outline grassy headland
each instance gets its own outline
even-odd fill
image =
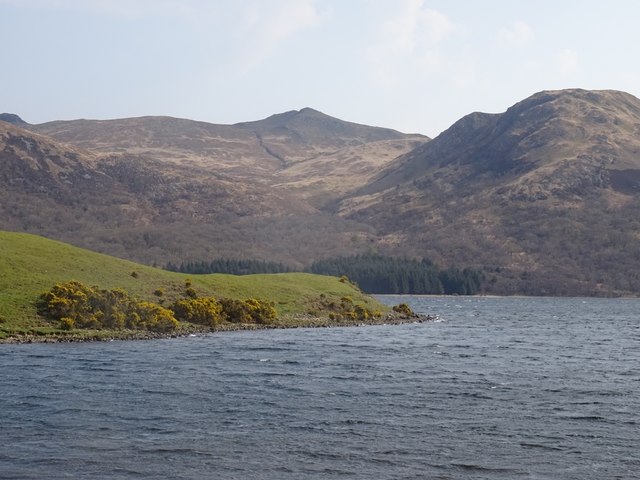
[[[383,321],[391,310],[374,299],[362,293],[351,284],[332,277],[301,273],[238,276],[218,274],[206,275],[190,275],[170,272],[97,253],[41,237],[24,233],[0,232],[0,341],[18,338],[84,339],[148,337],[148,333],[131,331],[63,329],[58,323],[50,321],[38,314],[37,302],[41,294],[58,284],[73,280],[102,289],[121,289],[142,301],[166,304],[183,297],[187,282],[198,296],[237,299],[255,298],[272,302],[278,316],[268,327],[319,326],[338,324],[362,323],[361,318],[357,321],[331,318],[327,305],[339,303],[342,298],[352,299],[353,305],[384,314],[370,322]],[[206,330],[201,326],[182,322],[175,334]],[[229,324],[222,322],[217,329],[260,328],[265,326]],[[160,299],[157,294],[160,289],[163,293]]]

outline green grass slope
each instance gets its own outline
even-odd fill
[[[296,316],[305,315],[312,310],[322,295],[329,300],[350,295],[356,304],[383,311],[389,310],[374,299],[363,294],[347,283],[340,282],[337,278],[301,273],[238,276],[217,274],[209,275],[189,275],[165,271],[86,250],[34,235],[0,231],[0,339],[21,335],[44,335],[61,333],[49,323],[37,315],[35,303],[40,294],[50,289],[54,284],[71,280],[76,280],[87,285],[108,289],[122,288],[131,294],[146,300],[159,302],[153,292],[157,289],[164,289],[163,300],[167,302],[179,297],[184,291],[186,279],[190,279],[198,295],[243,299],[251,297],[274,302],[279,318],[280,324],[285,325]]]

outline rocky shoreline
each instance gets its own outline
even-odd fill
[[[182,329],[178,332],[162,333],[143,331],[96,331],[76,333],[57,333],[45,335],[28,334],[11,336],[0,340],[0,344],[66,343],[118,341],[131,340],[152,340],[207,335],[213,333],[254,330],[265,330],[303,328],[326,328],[357,327],[373,325],[397,325],[411,323],[422,323],[436,320],[437,316],[427,315],[404,316],[391,314],[381,318],[355,322],[342,322],[333,320],[302,315],[291,318],[286,323],[264,324],[222,324],[213,329],[199,328],[195,326]]]

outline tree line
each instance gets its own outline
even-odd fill
[[[306,271],[313,273],[340,277],[345,275],[351,281],[355,283],[366,293],[385,294],[447,294],[472,295],[480,292],[485,275],[479,270],[470,268],[461,269],[453,267],[441,269],[428,259],[420,260],[384,256],[377,254],[362,254],[351,256],[330,258],[316,261]],[[166,264],[165,269],[172,271],[191,274],[200,274],[221,273],[238,275],[272,273],[287,273],[295,270],[282,263],[242,259],[218,259],[207,262],[203,261],[192,261],[179,264]]]
[[[169,271],[192,274],[202,274],[221,273],[237,275],[260,274],[285,273],[291,272],[293,270],[281,262],[275,262],[246,259],[227,259],[221,258],[210,261],[195,261],[183,262],[179,264],[169,263],[163,268]]]
[[[355,283],[366,293],[385,294],[449,294],[472,295],[480,292],[484,276],[480,270],[468,268],[460,269],[453,267],[442,270],[428,259],[419,260],[390,257],[374,254],[363,254],[353,256],[332,258],[315,261],[310,268],[310,272],[324,275],[345,276]]]

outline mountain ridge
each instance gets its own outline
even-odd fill
[[[85,242],[82,246],[148,263],[203,260],[228,256],[281,261],[298,267],[320,258],[369,252],[434,260],[440,266],[474,267],[486,272],[485,292],[498,294],[635,295],[640,291],[640,254],[637,242],[640,226],[635,213],[640,206],[640,100],[624,92],[574,89],[538,92],[500,113],[469,113],[434,139],[340,121],[310,108],[285,112],[259,121],[219,126],[161,117],[114,121],[106,126],[89,123],[57,123],[26,127],[20,132],[38,132],[50,152],[75,148],[86,166],[105,178],[113,194],[78,183],[77,197],[63,203],[41,191],[29,190],[0,177],[5,190],[0,195],[0,227],[43,233],[68,241]],[[4,157],[7,145],[0,142],[0,160]],[[98,199],[92,197],[95,191],[106,192]]]
[[[106,253],[146,263],[163,263],[214,256],[236,256],[239,249],[249,256],[267,259],[274,257],[293,265],[300,265],[324,244],[326,252],[347,253],[354,237],[363,243],[370,235],[369,228],[322,211],[321,204],[334,198],[353,184],[365,183],[380,165],[393,160],[396,150],[407,151],[424,138],[412,136],[352,146],[348,152],[339,154],[342,145],[322,146],[328,153],[326,158],[316,152],[308,159],[303,151],[297,170],[286,173],[256,141],[255,133],[231,126],[219,126],[163,117],[144,117],[130,120],[56,122],[21,128],[2,123],[29,144],[40,145],[68,167],[79,161],[82,181],[71,184],[58,182],[50,168],[25,169],[25,165],[38,163],[24,147],[17,158],[13,146],[0,139],[0,160],[6,174],[0,178],[0,225],[6,229],[38,233]],[[41,189],[27,189],[10,181],[17,176],[34,185],[56,185],[55,196]],[[328,186],[324,180],[327,168],[341,168]],[[74,158],[56,154],[56,149],[73,149]],[[357,171],[349,167],[351,158],[356,158],[358,166]],[[90,184],[92,179],[101,179],[103,186]],[[316,183],[312,189],[299,186],[308,182]]]
[[[25,126],[29,130],[103,154],[116,155],[124,153],[146,156],[178,164],[185,163],[202,167],[228,171],[232,175],[246,179],[261,180],[299,162],[334,154],[341,149],[366,145],[373,140],[403,142],[407,139],[414,141],[427,141],[428,137],[412,134],[403,134],[394,130],[368,126],[340,120],[307,107],[303,109],[273,115],[261,120],[231,124],[217,124],[165,116],[151,116],[106,120],[83,120],[57,121]]]
[[[600,294],[613,284],[613,288],[636,293],[640,287],[632,271],[625,266],[638,252],[632,240],[640,233],[638,225],[629,218],[640,192],[640,100],[624,92],[575,90],[539,92],[499,114],[474,113],[464,117],[436,138],[401,157],[371,182],[342,200],[336,210],[343,216],[355,220],[367,219],[387,241],[404,247],[414,255],[424,255],[444,263],[459,262],[510,271],[510,285],[494,286],[497,292],[542,294],[553,292]],[[612,266],[617,263],[625,272],[624,276],[613,272]],[[617,280],[598,281],[610,277]]]

